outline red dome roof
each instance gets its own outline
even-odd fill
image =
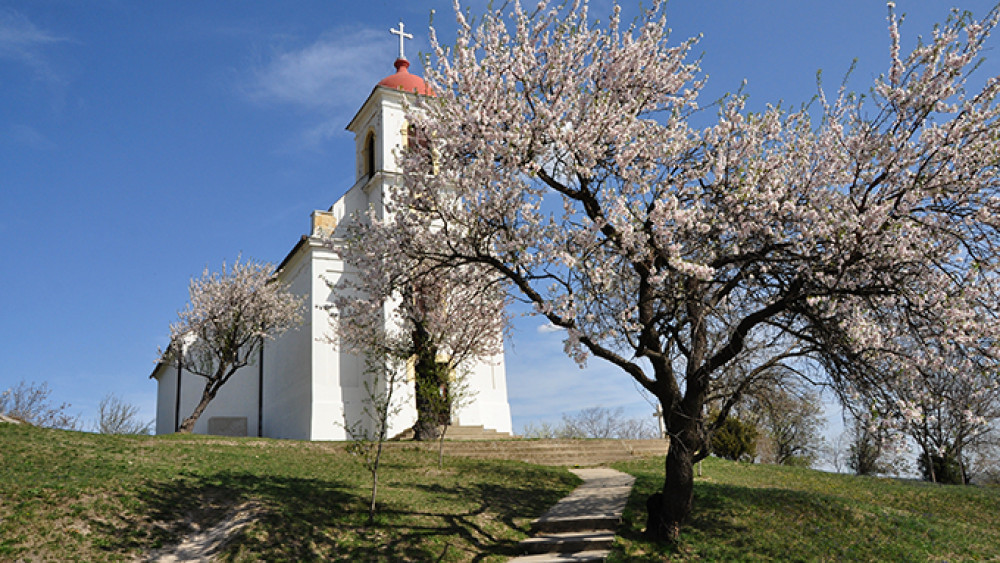
[[[398,58],[395,62],[396,73],[385,78],[377,84],[394,89],[400,89],[406,92],[411,92],[431,96],[435,95],[433,91],[426,85],[423,79],[419,76],[409,73],[408,68],[410,64],[409,61],[403,58]]]

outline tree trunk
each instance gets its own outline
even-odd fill
[[[193,432],[194,425],[198,419],[203,413],[209,404],[214,398],[217,392],[217,388],[213,388],[212,384],[210,381],[206,386],[204,390],[200,401],[194,410],[192,414],[183,421],[177,431],[178,433],[189,434]]]
[[[436,440],[439,436],[439,427],[435,410],[432,401],[428,400],[424,393],[418,390],[416,396],[417,420],[413,426],[414,432],[414,439],[420,441],[427,441]],[[422,382],[418,374],[416,386],[419,388]]]
[[[447,369],[437,361],[437,349],[429,341],[428,335],[421,325],[416,324],[412,336],[415,358],[414,371],[417,419],[414,425],[414,439],[420,441],[429,441],[439,438],[442,421],[448,422],[448,411],[447,391],[448,378]]]
[[[385,438],[385,433],[383,429],[379,434],[377,443],[375,456],[371,466],[372,486],[369,509],[368,525],[374,524],[376,510],[377,508],[376,502],[378,486],[378,475],[383,445]]]
[[[648,516],[645,534],[651,539],[673,543],[679,540],[681,525],[685,522],[691,511],[693,503],[693,452],[691,448],[675,439],[672,439],[667,453],[665,465],[665,478],[663,492],[652,495],[647,501]]]
[[[435,440],[440,437],[442,403],[440,375],[436,362],[421,361],[419,355],[415,371],[415,380],[417,420],[414,426],[414,439],[420,441],[428,441]]]
[[[439,469],[443,469],[443,443],[448,426],[449,425],[441,425],[440,430],[438,441],[438,461]]]

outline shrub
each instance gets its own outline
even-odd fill
[[[735,461],[753,461],[756,456],[756,446],[759,432],[754,424],[732,417],[728,417],[713,435],[711,441],[712,451],[716,456]]]
[[[943,455],[931,455],[930,457],[933,463],[933,468],[934,472],[932,476],[928,466],[927,458],[924,454],[918,455],[917,459],[918,467],[925,481],[932,481],[944,484],[968,484],[969,480],[967,475],[959,461],[954,455],[947,453]]]

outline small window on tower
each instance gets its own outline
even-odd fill
[[[365,162],[365,176],[368,178],[373,178],[376,169],[375,164],[375,142],[374,133],[370,132],[369,133],[366,139],[364,152]]]
[[[428,173],[432,174],[436,172],[433,151],[429,138],[424,130],[416,127],[411,123],[407,128],[407,149],[418,152],[423,158],[428,167]]]

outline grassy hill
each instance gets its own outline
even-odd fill
[[[381,514],[376,526],[366,527],[367,472],[340,444],[186,436],[142,437],[104,436],[0,424],[0,560],[131,560],[213,525],[234,507],[252,501],[258,517],[238,534],[222,555],[222,560],[501,561],[510,556],[530,520],[571,490],[579,480],[565,470],[510,462],[450,458],[439,471],[434,454],[399,448],[387,452],[380,495]],[[638,476],[613,559],[623,561],[648,560],[986,560],[1000,555],[1000,489],[934,486],[921,483],[833,475],[803,469],[743,465],[709,459],[696,485],[696,511],[678,548],[661,548],[640,539],[645,516],[642,499],[662,482],[661,458],[615,465]]]

